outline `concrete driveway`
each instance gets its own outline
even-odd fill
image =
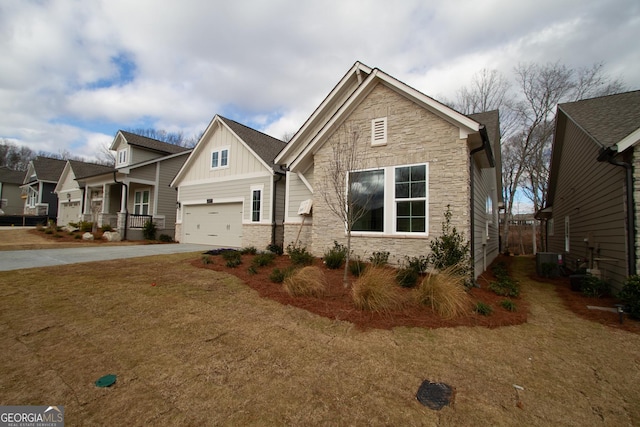
[[[40,267],[109,260],[168,254],[192,252],[203,252],[216,248],[212,246],[191,244],[153,244],[151,245],[109,246],[98,246],[75,248],[43,249],[10,251],[0,251],[0,271],[4,271]]]

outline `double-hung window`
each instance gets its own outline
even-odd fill
[[[352,226],[352,232],[374,232],[386,234],[426,234],[428,230],[428,169],[427,164],[392,166],[379,169],[349,172],[349,182],[348,209],[352,209],[351,214],[355,220]]]
[[[134,199],[134,214],[139,215],[149,215],[149,210],[150,190],[140,190],[135,192]]]
[[[117,162],[118,166],[126,165],[128,161],[128,150],[129,149],[126,148],[118,150],[117,155]]]
[[[261,218],[262,193],[262,189],[256,188],[251,190],[251,222],[260,222]]]
[[[211,169],[215,169],[224,168],[228,167],[229,163],[229,148],[222,148],[211,152]]]

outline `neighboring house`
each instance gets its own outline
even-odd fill
[[[476,278],[498,254],[498,209],[501,203],[499,120],[497,111],[466,116],[442,104],[378,69],[356,63],[329,94],[274,161],[287,168],[285,219],[285,244],[294,243],[305,245],[313,254],[320,256],[336,242],[346,243],[345,227],[331,211],[321,194],[324,182],[331,176],[332,144],[349,142],[350,135],[356,135],[363,162],[362,169],[348,173],[352,188],[366,188],[371,198],[370,209],[352,232],[352,248],[355,254],[366,258],[376,251],[389,251],[391,261],[400,262],[407,257],[428,256],[432,239],[441,235],[444,215],[449,204],[452,212],[452,224],[470,240]],[[298,215],[299,210],[308,204],[312,199],[313,208],[310,216]]]
[[[21,187],[22,192],[22,196],[25,200],[23,214],[28,215],[47,216],[52,219],[57,217],[58,199],[54,191],[60,176],[66,164],[65,160],[56,159],[45,157],[38,157],[30,162]]]
[[[24,211],[24,202],[21,196],[22,192],[20,187],[23,183],[25,176],[25,171],[15,171],[4,166],[0,168],[0,215],[22,215]]]
[[[573,269],[578,263],[578,259],[587,261],[589,267],[619,290],[626,276],[637,273],[640,245],[637,229],[640,211],[640,189],[633,184],[640,181],[640,90],[558,105],[549,182],[548,202],[544,209],[537,213],[537,217],[547,219],[548,252],[564,254],[566,265]]]
[[[190,149],[120,130],[116,135],[110,149],[116,152],[116,166],[109,172],[75,178],[84,190],[83,211],[82,220],[96,222],[99,227],[108,225],[119,232],[125,240],[142,240],[144,224],[151,220],[157,227],[157,236],[164,234],[174,237],[176,218],[176,190],[168,186],[188,157]]]
[[[93,176],[97,174],[113,173],[113,167],[74,160],[68,160],[63,170],[57,185],[54,190],[58,197],[58,203],[57,226],[65,226],[71,223],[78,223],[83,217],[85,196],[85,187],[82,179],[88,176]]]
[[[282,244],[283,213],[285,192],[284,171],[274,164],[274,158],[284,146],[284,142],[262,133],[229,119],[216,115],[212,120],[184,165],[170,185],[178,190],[178,218],[176,226],[176,240],[185,243],[195,243],[233,247],[245,247],[252,246],[263,250],[270,244]]]

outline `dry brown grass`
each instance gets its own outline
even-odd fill
[[[234,277],[189,265],[201,255],[184,254],[3,272],[0,281],[0,404],[64,405],[67,425],[434,425],[446,426],[501,425],[549,426],[640,425],[640,335],[606,327],[571,314],[556,295],[553,285],[529,280],[534,264],[531,259],[516,259],[513,270],[532,309],[527,324],[493,329],[468,327],[430,329],[401,327],[390,330],[359,330],[350,323],[329,319],[261,297]],[[456,388],[455,404],[435,412],[420,405],[414,397],[423,379],[446,383]],[[93,382],[109,372],[118,375],[117,383],[107,389],[98,389]]]
[[[471,309],[471,299],[465,287],[465,277],[459,272],[460,270],[454,266],[435,273],[431,273],[426,276],[416,290],[416,298],[420,304],[428,305],[441,316],[447,319],[457,317],[468,313]]]
[[[326,284],[326,280],[323,272],[320,268],[313,266],[308,266],[294,272],[294,273],[286,278],[283,283],[283,288],[289,295],[296,296],[305,296],[320,297],[325,294]]]
[[[401,307],[404,300],[399,290],[395,279],[396,275],[395,271],[387,268],[370,266],[366,269],[352,285],[352,293],[354,304],[359,310],[367,310],[377,312],[384,312]]]

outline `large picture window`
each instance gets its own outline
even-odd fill
[[[349,173],[349,208],[353,210],[356,220],[351,228],[353,232],[375,232],[389,234],[426,234],[428,230],[428,169],[427,164],[416,164],[353,172]]]

